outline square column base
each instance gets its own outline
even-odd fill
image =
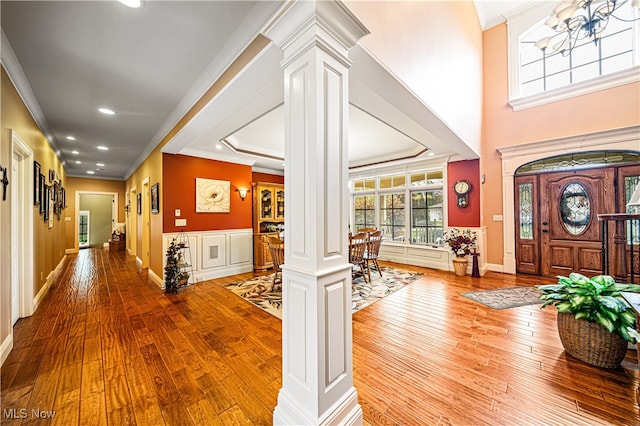
[[[278,405],[274,408],[273,425],[363,425],[363,414],[361,406],[357,402],[357,391],[352,387],[350,391],[345,394],[342,399],[338,401],[324,413],[319,416],[315,416],[310,413],[301,410],[295,405],[294,401],[288,398],[284,389],[281,389],[278,398]]]

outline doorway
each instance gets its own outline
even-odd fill
[[[90,247],[90,211],[86,210],[82,210],[79,212],[78,223],[78,240],[79,248],[81,249]]]
[[[32,315],[33,311],[34,276],[33,245],[33,206],[34,170],[33,152],[13,130],[11,136],[12,143],[11,182],[10,198],[11,202],[11,321],[14,325],[18,318]]]
[[[639,154],[632,153],[626,156],[620,154],[621,164],[583,169],[543,173],[528,173],[532,168],[527,164],[523,169],[524,174],[515,176],[516,272],[548,276],[567,275],[573,271],[589,276],[601,274],[603,270],[602,259],[602,232],[598,214],[626,212],[626,201],[630,196],[629,190],[640,177]]]

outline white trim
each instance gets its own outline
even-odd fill
[[[640,125],[627,127],[567,137],[496,148],[502,158],[502,183],[503,209],[502,214],[504,218],[503,225],[503,268],[505,273],[516,273],[515,245],[515,208],[514,175],[517,168],[527,163],[540,159],[568,153],[576,153],[597,150],[625,150],[636,151],[640,150]]]
[[[35,312],[39,305],[46,295],[50,289],[52,284],[58,277],[62,271],[66,259],[66,255],[65,255],[51,273],[48,275],[45,283],[33,300],[33,312]]]
[[[34,157],[32,149],[26,144],[14,130],[11,130],[11,139],[12,143],[11,154],[11,159],[15,153],[21,157],[21,162],[23,167],[21,179],[23,183],[23,193],[21,210],[23,214],[22,221],[22,229],[16,237],[22,239],[21,248],[21,253],[17,254],[21,257],[21,266],[19,271],[16,272],[20,274],[22,284],[20,287],[19,301],[20,307],[19,317],[27,317],[32,315],[36,308],[33,303],[34,275],[34,225],[33,190],[33,163]],[[12,228],[15,224],[12,217]],[[12,238],[15,236],[12,230]]]
[[[509,100],[508,104],[512,107],[513,111],[518,111],[542,105],[592,93],[640,81],[640,66],[634,66],[634,67],[581,82],[565,86],[528,96]]]
[[[9,333],[0,346],[0,365],[1,367],[9,355],[13,348],[13,332]]]

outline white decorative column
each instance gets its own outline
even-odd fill
[[[362,412],[353,383],[352,363],[351,267],[348,261],[348,70],[351,64],[347,52],[368,31],[342,3],[324,0],[290,2],[265,34],[285,52],[283,61],[285,97],[285,189],[286,193],[285,262],[283,268],[283,381],[273,419],[275,425],[362,424]]]

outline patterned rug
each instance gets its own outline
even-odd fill
[[[424,275],[420,273],[389,267],[382,266],[382,278],[376,270],[371,270],[371,283],[365,283],[362,277],[355,278],[352,283],[352,313],[356,312],[395,292]],[[282,319],[282,288],[279,283],[273,286],[273,273],[244,281],[228,284],[223,287],[278,318]]]
[[[498,310],[529,305],[542,304],[543,300],[540,299],[541,291],[534,287],[513,287],[500,289],[461,293],[461,295],[492,308]]]

